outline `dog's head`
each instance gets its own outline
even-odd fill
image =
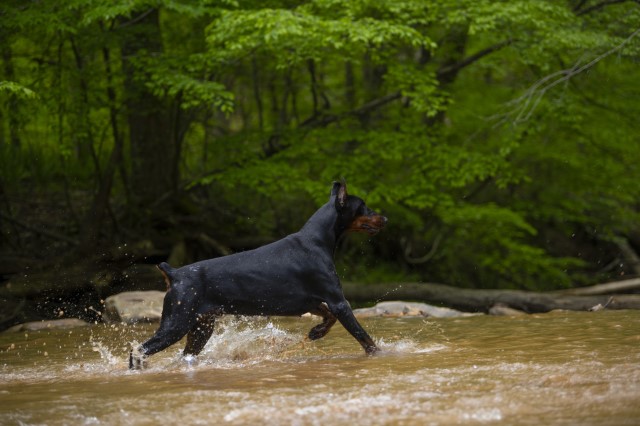
[[[331,199],[335,198],[335,207],[338,214],[338,220],[336,224],[336,229],[339,234],[346,231],[359,232],[364,232],[373,235],[377,234],[387,223],[387,218],[368,208],[363,200],[357,196],[348,195],[345,182],[334,182],[331,193]]]

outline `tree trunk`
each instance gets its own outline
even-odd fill
[[[633,248],[626,237],[618,237],[614,241],[620,250],[628,266],[631,270],[634,275],[640,275],[640,257]]]
[[[98,238],[104,222],[105,217],[109,207],[109,202],[115,173],[122,161],[124,141],[118,126],[118,120],[116,106],[116,97],[113,85],[113,79],[112,70],[110,64],[110,51],[104,47],[102,51],[105,64],[105,68],[107,83],[107,98],[109,102],[110,121],[113,135],[114,145],[104,172],[97,171],[100,176],[98,189],[95,195],[90,209],[85,220],[85,224],[83,232],[83,241],[79,248],[86,251]]]
[[[591,295],[597,295],[616,294],[633,292],[635,293],[640,292],[640,278],[635,278],[626,280],[610,282],[591,286],[558,291],[559,294],[576,295],[584,296]]]
[[[587,311],[600,306],[609,309],[640,309],[640,295],[571,295],[556,293],[543,293],[512,290],[487,290],[465,289],[440,284],[424,283],[405,283],[397,285],[386,284],[361,285],[350,283],[344,283],[343,288],[346,298],[352,302],[376,302],[388,300],[415,300],[432,304],[440,304],[464,311],[473,312],[488,312],[495,304],[500,304],[529,313],[542,313],[557,309]]]
[[[352,110],[356,108],[356,87],[354,69],[353,64],[350,60],[345,63],[345,91],[344,95],[345,99],[345,103],[348,109]]]
[[[6,112],[8,117],[9,129],[9,140],[10,146],[14,149],[20,148],[21,142],[19,131],[21,125],[19,117],[19,106],[17,96],[11,93],[8,96]],[[15,73],[13,65],[13,57],[11,47],[9,41],[0,42],[0,49],[2,52],[2,57],[4,68],[4,77],[10,81],[15,81]],[[0,135],[0,143],[2,142],[2,138]]]
[[[123,67],[125,75],[127,118],[129,128],[131,163],[130,188],[133,202],[136,207],[147,206],[177,187],[178,177],[178,167],[174,164],[177,160],[176,155],[176,145],[173,116],[169,102],[159,98],[148,89],[140,77],[141,70],[131,61],[145,52],[149,54],[159,54],[162,50],[158,14],[157,10],[148,14],[135,25],[136,29],[124,42],[122,47]]]

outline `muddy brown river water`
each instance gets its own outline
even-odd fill
[[[131,372],[127,368],[127,352],[131,344],[151,336],[155,325],[123,326],[96,325],[85,328],[0,334],[0,425],[148,425],[165,424],[198,425],[487,425],[640,425],[640,311],[604,311],[592,313],[562,312],[520,317],[479,316],[447,319],[404,319],[378,318],[361,321],[384,350],[382,356],[366,357],[358,344],[338,325],[321,341],[305,342],[305,334],[314,322],[308,319],[282,319],[224,318],[217,326],[217,332],[197,360],[186,361],[179,356],[182,343],[150,358],[147,370]]]

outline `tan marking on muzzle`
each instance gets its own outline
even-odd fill
[[[368,216],[359,216],[354,219],[349,226],[348,230],[354,232],[365,232],[373,235],[381,230],[385,226],[386,222],[384,216],[376,214]]]

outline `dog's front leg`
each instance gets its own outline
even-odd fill
[[[349,333],[355,338],[356,338],[368,355],[372,355],[379,351],[379,349],[373,340],[357,321],[348,302],[344,299],[336,304],[329,305],[329,309],[332,313]]]

